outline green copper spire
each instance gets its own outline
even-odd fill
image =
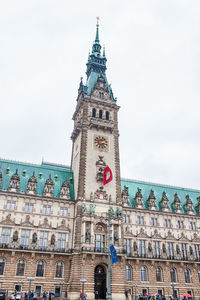
[[[96,34],[95,43],[100,43],[99,38],[99,17],[97,17],[96,31]]]
[[[90,51],[86,65],[87,67],[86,73],[87,75],[87,79],[86,84],[82,86],[82,90],[84,94],[91,95],[95,85],[100,77],[104,79],[107,88],[110,96],[113,101],[117,101],[116,100],[113,95],[112,90],[108,83],[106,76],[106,62],[107,60],[105,54],[105,46],[101,52],[101,46],[99,38],[99,18],[97,18],[96,31],[95,41],[93,42],[91,54]]]
[[[87,76],[87,80],[93,71],[94,72],[97,74],[105,74],[106,68],[106,61],[105,52],[103,55],[101,52],[101,47],[99,39],[99,18],[97,18],[96,31],[96,35],[95,40],[92,47],[92,50],[91,54],[89,54],[87,65],[87,70],[86,72]]]

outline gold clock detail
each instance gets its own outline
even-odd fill
[[[94,148],[95,148],[102,151],[107,151],[109,150],[108,143],[108,137],[99,135],[95,135],[94,138]]]

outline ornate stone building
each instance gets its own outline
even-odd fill
[[[119,262],[112,266],[111,277],[112,299],[119,300],[134,297],[139,294],[150,294],[181,295],[186,292],[196,296],[200,296],[200,235],[199,231],[200,225],[199,211],[200,205],[200,191],[120,178],[118,115],[119,107],[106,77],[106,55],[99,42],[99,28],[97,24],[96,36],[87,64],[87,82],[83,85],[82,78],[78,90],[77,105],[73,116],[74,128],[71,138],[73,143],[71,167],[42,162],[41,166],[0,159],[0,289],[28,291],[29,278],[32,278],[31,289],[40,293],[51,290],[58,296],[64,296],[70,299],[79,299],[81,288],[80,279],[87,279],[85,289],[89,299],[93,299],[94,291],[98,290],[101,299],[106,299],[107,281],[107,265],[108,237],[107,214],[111,215],[111,241],[117,250]],[[113,180],[103,187],[103,171],[108,164],[113,174]]]

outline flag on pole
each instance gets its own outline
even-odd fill
[[[107,166],[104,170],[103,179],[103,185],[105,185],[111,181],[112,181],[112,173],[111,169]]]
[[[110,251],[111,255],[112,263],[113,264],[118,262],[118,259],[115,247],[112,245],[110,247]]]

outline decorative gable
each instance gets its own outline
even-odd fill
[[[171,232],[172,231],[168,231],[168,232],[165,238],[167,240],[177,240],[175,237]]]
[[[145,232],[143,228],[141,228],[139,233],[137,234],[137,238],[149,238],[150,236]]]
[[[123,205],[126,206],[130,206],[130,202],[129,197],[128,187],[125,185],[124,184],[124,188],[122,192],[122,197]]]
[[[175,193],[174,196],[174,200],[173,205],[175,214],[176,213],[182,213],[182,209],[181,202],[179,198],[177,193]]]
[[[44,218],[44,219],[43,223],[40,223],[39,221],[39,227],[43,228],[47,228],[51,229],[52,227],[51,222],[49,225],[48,218]]]
[[[57,229],[69,232],[71,232],[71,229],[69,227],[69,223],[66,227],[66,221],[64,218],[61,222],[61,225],[56,227],[58,228]]]
[[[8,190],[10,192],[19,192],[20,178],[18,174],[18,169],[16,169],[16,172],[11,178]]]
[[[156,198],[154,194],[154,192],[151,188],[150,194],[147,201],[148,203],[148,208],[151,210],[157,210],[157,207]]]
[[[194,210],[192,201],[189,196],[190,195],[186,195],[186,206],[187,214],[194,215]]]
[[[61,187],[60,197],[61,199],[65,199],[70,200],[70,187],[68,181],[67,183],[67,178],[65,178],[65,181],[63,183]]]
[[[157,229],[155,229],[153,235],[150,237],[153,239],[158,239],[159,240],[164,238],[158,233]]]
[[[179,237],[179,241],[186,242],[190,241],[184,234],[182,231],[180,238]]]
[[[24,226],[29,227],[33,227],[34,225],[35,224],[30,221],[30,216],[28,215],[26,215],[26,217],[25,221],[21,221],[21,225]]]
[[[162,211],[169,212],[170,211],[169,202],[168,197],[167,199],[166,193],[164,190],[162,196],[160,203],[161,203],[161,207]]]
[[[141,194],[141,189],[139,188],[137,188],[137,190],[134,200],[135,198],[135,208],[144,208],[143,199],[142,192]]]
[[[51,178],[51,174],[50,174],[48,179],[46,181],[43,193],[43,196],[47,196],[52,197],[54,196],[53,189],[53,180]]]
[[[11,219],[11,214],[8,214],[5,219],[3,219],[0,223],[2,225],[16,225],[14,220]]]
[[[34,171],[32,176],[28,181],[26,192],[28,194],[36,195],[37,191],[37,180],[35,176],[35,172]]]

